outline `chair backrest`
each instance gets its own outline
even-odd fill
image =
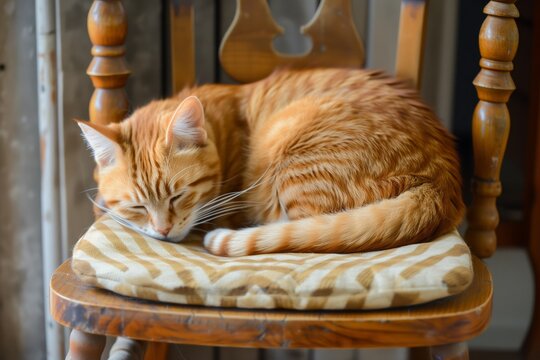
[[[473,185],[473,201],[468,213],[468,227],[466,238],[473,252],[480,257],[490,257],[495,250],[498,214],[495,202],[501,191],[499,175],[509,130],[510,119],[506,104],[514,88],[510,73],[518,42],[518,33],[514,18],[519,16],[513,0],[492,0],[483,10],[487,16],[480,31],[481,70],[474,82],[480,100],[473,116],[473,135],[475,166]],[[253,81],[268,75],[275,66],[286,64],[293,66],[362,66],[364,62],[364,47],[353,25],[350,0],[322,0],[312,21],[303,28],[303,32],[312,38],[313,47],[308,53],[296,56],[281,54],[272,48],[272,39],[282,31],[271,17],[266,0],[237,0],[236,16],[221,45],[220,56],[224,69],[233,77],[240,81]],[[90,104],[90,119],[97,122],[121,121],[127,112],[127,99],[124,88],[129,72],[124,60],[126,27],[126,17],[121,0],[95,1],[89,14],[88,23],[94,58],[87,71],[96,88]],[[396,75],[410,80],[413,85],[419,86],[421,70],[427,9],[427,0],[402,0],[397,50]],[[194,0],[170,0],[170,42],[174,92],[195,81],[194,18]]]
[[[219,54],[222,68],[234,79],[240,82],[252,82],[266,77],[277,67],[285,65],[291,67],[363,67],[365,58],[364,44],[354,25],[350,0],[322,0],[314,16],[309,23],[302,26],[301,32],[312,39],[311,50],[301,55],[290,55],[277,52],[272,45],[273,38],[283,33],[283,29],[273,20],[267,0],[236,0],[236,11],[233,21],[221,42]],[[419,87],[422,61],[424,48],[427,0],[402,1],[396,65],[396,75],[410,80],[413,85]],[[193,30],[194,14],[192,1],[179,0],[170,2],[170,43],[172,58],[173,90],[177,91],[186,85],[194,82],[195,76],[194,34]]]
[[[262,79],[267,76],[277,67],[285,65],[292,67],[327,66],[360,67],[364,66],[364,46],[357,32],[353,21],[350,0],[323,0],[312,20],[300,29],[303,34],[310,37],[312,41],[311,49],[307,53],[300,55],[289,55],[280,53],[275,50],[272,43],[273,39],[285,31],[273,20],[267,0],[237,0],[237,6],[234,19],[221,43],[220,52],[221,66],[231,77],[240,82],[250,82]]]

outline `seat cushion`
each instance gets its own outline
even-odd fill
[[[246,308],[327,309],[375,309],[418,304],[456,294],[466,289],[473,279],[472,261],[469,249],[456,230],[427,243],[410,245],[388,250],[350,254],[287,253],[227,258],[212,255],[196,242],[175,244],[157,240],[140,234],[119,224],[106,215],[96,221],[77,243],[73,252],[72,269],[84,282],[124,295],[151,300],[183,304]]]

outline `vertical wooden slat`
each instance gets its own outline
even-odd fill
[[[147,360],[166,360],[168,356],[169,346],[170,345],[166,343],[154,342],[148,342],[147,345],[146,350],[144,354],[144,359]]]
[[[172,89],[173,93],[180,91],[183,87],[194,84],[195,80],[195,49],[194,42],[195,38],[194,29],[194,11],[193,0],[170,0],[169,14],[170,24],[170,43],[171,59],[172,81]]]
[[[424,47],[426,22],[427,16],[427,0],[402,0],[401,7],[396,62],[396,75],[402,78],[409,79],[415,87],[420,88],[422,63]]]
[[[484,9],[484,13],[488,15],[481,27],[479,39],[481,58],[480,63],[481,69],[474,81],[478,96],[480,100],[474,112],[473,119],[473,137],[474,159],[473,200],[468,213],[468,227],[465,237],[473,252],[480,257],[490,257],[496,249],[496,237],[495,230],[499,221],[496,200],[502,190],[499,176],[510,127],[510,117],[506,104],[515,87],[510,72],[513,68],[512,61],[518,48],[518,30],[514,19],[520,15],[514,4],[515,0],[498,0],[489,2]]]
[[[128,112],[128,102],[125,85],[130,72],[125,61],[125,40],[127,33],[127,20],[124,8],[121,0],[94,0],[88,15],[87,23],[89,36],[93,45],[92,50],[93,59],[88,68],[87,72],[95,88],[89,107],[90,120],[97,123],[104,124],[121,121]]]

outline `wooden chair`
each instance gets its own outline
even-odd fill
[[[167,343],[181,343],[198,345],[269,348],[341,348],[394,347],[429,348],[430,357],[440,359],[467,359],[468,355],[466,341],[480,334],[489,322],[492,302],[492,280],[486,267],[480,259],[492,255],[496,247],[495,229],[499,223],[495,202],[501,191],[499,174],[508,135],[510,119],[506,104],[514,88],[510,73],[518,42],[517,28],[514,19],[519,15],[513,0],[493,0],[483,9],[487,16],[480,31],[481,69],[474,82],[480,100],[473,116],[475,175],[473,182],[474,199],[468,213],[468,227],[466,239],[474,254],[475,279],[470,288],[460,295],[419,306],[377,311],[302,312],[273,310],[244,310],[174,305],[131,299],[85,285],[72,273],[69,261],[60,266],[53,276],[50,287],[51,311],[55,320],[65,326],[73,329],[70,342],[70,359],[98,359],[104,347],[106,335],[148,341],[150,345],[146,358],[163,358]],[[286,63],[295,66],[363,66],[363,47],[352,25],[349,0],[323,0],[315,19],[303,29],[313,40],[313,50],[304,56],[288,56],[276,53],[271,46],[271,40],[280,30],[271,18],[265,0],[238,0],[236,17],[221,46],[221,64],[235,78],[242,81],[251,81],[264,77],[277,65]],[[90,103],[90,121],[101,123],[122,120],[128,111],[128,102],[124,87],[129,74],[124,58],[125,51],[126,17],[121,0],[95,0],[89,14],[88,25],[94,58],[87,72],[96,88]],[[427,1],[402,0],[396,74],[419,85]],[[175,89],[194,81],[193,1],[179,1],[171,10],[173,64],[182,64],[173,70],[173,84]]]

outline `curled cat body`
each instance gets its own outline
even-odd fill
[[[194,227],[218,226],[204,235],[204,246],[215,255],[234,256],[280,252],[361,252],[391,248],[430,240],[455,228],[462,219],[464,208],[461,195],[460,167],[453,140],[433,113],[407,85],[380,72],[354,69],[314,69],[310,70],[281,70],[260,81],[244,85],[206,85],[184,90],[172,98],[152,102],[136,111],[123,122],[104,126],[83,122],[78,122],[98,164],[99,189],[107,212],[127,225],[158,239],[177,242],[183,240]]]

